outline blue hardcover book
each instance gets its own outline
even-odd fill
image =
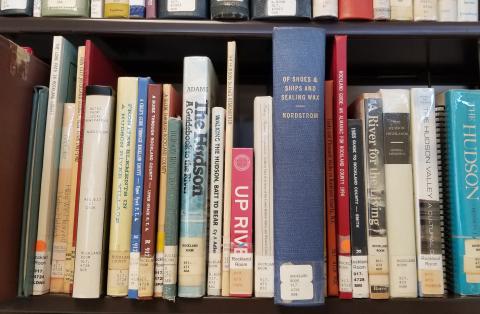
[[[324,303],[324,250],[323,245],[324,227],[324,101],[325,43],[325,31],[317,28],[298,28],[283,27],[273,29],[273,106],[274,206],[274,227],[275,303],[290,305],[315,305]]]
[[[478,156],[480,149],[480,90],[451,90],[439,96],[438,102],[440,106],[444,105],[446,112],[446,148],[447,160],[445,164],[448,168],[447,172],[448,188],[449,193],[446,197],[447,204],[444,208],[448,210],[449,228],[451,232],[448,236],[451,248],[451,259],[449,284],[454,293],[462,295],[480,295],[480,191],[479,187],[480,163]]]
[[[145,4],[145,0],[130,0],[129,2],[130,6],[130,10],[129,14],[131,19],[144,19],[145,17],[146,9]]]
[[[144,175],[146,127],[147,115],[147,107],[148,85],[152,79],[140,77],[138,80],[138,100],[137,123],[136,137],[135,154],[133,205],[130,252],[129,271],[128,298],[137,299],[138,297],[139,271],[139,267],[141,240],[141,231],[143,204],[143,189]]]

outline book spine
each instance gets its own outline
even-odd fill
[[[391,13],[390,0],[373,0],[373,10],[374,20],[389,20],[391,15]]]
[[[288,18],[311,18],[312,14],[312,9],[311,0],[293,0],[289,1],[279,0],[252,0],[252,19],[265,19]]]
[[[129,0],[104,0],[104,17],[107,18],[129,18],[130,9]]]
[[[41,14],[42,0],[34,0],[33,5],[33,17],[41,17]]]
[[[75,149],[72,163],[71,186],[72,192],[70,196],[69,213],[68,212],[67,242],[65,260],[64,282],[63,291],[65,293],[72,293],[73,288],[75,253],[74,235],[75,231],[75,226],[77,219],[76,204],[78,195],[77,191],[79,166],[80,142],[81,130],[82,108],[84,72],[85,50],[85,46],[81,46],[78,48],[77,67],[76,92],[75,99],[75,106],[76,110],[75,117]]]
[[[206,57],[186,57],[184,61],[183,110],[183,143],[182,166],[181,203],[178,290],[178,297],[201,297],[205,294],[206,280],[206,241],[208,190],[209,145],[210,109],[213,105],[216,87],[214,81],[216,81],[214,70],[210,60]]]
[[[253,292],[253,191],[253,169],[254,165],[252,148],[234,148],[232,154],[232,203],[231,226],[230,282],[230,296],[241,297],[251,297]]]
[[[249,19],[249,6],[250,0],[212,0],[210,3],[210,10],[212,19],[233,19],[237,20],[242,19]]]
[[[339,20],[373,20],[373,0],[339,0],[338,7],[339,5]]]
[[[168,123],[168,136],[167,179],[167,198],[165,224],[165,249],[164,276],[164,291],[163,295],[166,300],[174,301],[177,294],[177,280],[178,258],[178,246],[179,242],[178,235],[179,211],[180,168],[181,156],[182,126],[182,122],[180,118],[170,117]]]
[[[457,21],[462,22],[478,22],[478,0],[458,0],[457,5],[458,3],[457,12]]]
[[[416,241],[418,265],[418,278],[419,296],[423,297],[434,296],[442,296],[444,291],[443,265],[442,258],[442,220],[440,208],[437,156],[437,142],[435,116],[435,95],[433,89],[422,88],[413,88],[411,92],[411,131],[412,161],[414,177],[415,210],[416,226]]]
[[[409,21],[413,20],[413,0],[390,0],[391,18],[392,20]]]
[[[162,85],[156,84],[148,84],[148,110],[146,128],[146,138],[144,179],[143,203],[141,245],[141,252],[139,266],[139,276],[138,299],[148,299],[152,298],[154,289],[154,276],[155,258],[156,236],[157,215],[159,188],[159,158],[161,135],[161,123],[162,113],[161,109],[162,95]]]
[[[414,0],[414,21],[436,21],[438,18],[438,1],[436,0]]]
[[[325,18],[330,18],[334,19],[338,18],[338,4],[337,0],[313,0],[312,5],[313,18],[320,18],[318,19]]]
[[[364,140],[362,126],[362,121],[359,119],[348,119],[348,125],[349,159],[350,197],[351,243],[352,265],[352,298],[369,298],[368,270],[368,256],[366,211],[365,190],[364,153]]]
[[[145,17],[145,0],[129,0],[130,11],[129,14],[129,18],[138,19],[144,19]]]
[[[157,17],[157,1],[155,0],[146,0],[145,7],[146,7],[145,12],[146,10],[146,19],[156,19]]]
[[[231,185],[233,137],[234,137],[235,105],[235,91],[236,77],[237,61],[236,42],[232,41],[228,42],[227,55],[227,78],[226,101],[226,117],[225,140],[225,149],[224,182],[224,195],[223,218],[222,260],[222,273],[221,277],[222,281],[222,296],[229,296],[230,280],[229,270],[230,262],[230,230],[231,208]]]
[[[71,185],[72,164],[74,156],[75,144],[74,138],[75,126],[75,103],[67,103],[64,105],[63,118],[62,135],[60,153],[60,160],[58,176],[57,197],[56,202],[55,219],[54,238],[53,242],[50,287],[50,292],[55,293],[63,292],[64,277],[65,271],[65,262],[67,241],[69,213],[70,203],[72,190]]]
[[[32,14],[32,5],[33,0],[4,0],[0,1],[0,14],[6,16],[31,16]]]
[[[132,220],[134,172],[137,114],[138,104],[138,78],[134,77],[119,77],[117,87],[118,91],[116,111],[115,149],[114,158],[112,192],[112,202],[110,228],[108,268],[107,295],[112,296],[127,296],[128,290],[130,247],[130,241]]]
[[[95,19],[102,19],[104,16],[104,1],[102,0],[91,0],[90,9],[90,18]]]
[[[382,100],[378,94],[378,98],[366,98],[363,103],[365,115],[364,119],[366,158],[367,207],[368,229],[368,265],[370,294],[370,298],[375,299],[388,299],[390,294],[389,285],[389,269],[387,228],[385,195],[384,143],[383,118],[383,105]]]
[[[68,2],[56,0],[43,0],[41,5],[42,5],[41,13],[42,17],[49,17],[47,16],[56,17],[60,16],[83,17],[89,17],[90,13],[90,1],[82,0],[73,0]]]
[[[87,90],[85,109],[82,168],[78,218],[75,271],[73,286],[73,298],[99,298],[102,292],[102,273],[104,257],[105,227],[110,195],[108,190],[110,177],[109,175],[113,134],[113,121],[114,103],[113,90],[109,87],[89,86]]]
[[[322,304],[324,300],[323,284],[324,270],[323,228],[324,212],[324,128],[323,113],[324,71],[325,65],[324,54],[314,58],[305,58],[317,51],[325,51],[325,34],[321,29],[307,28],[275,28],[273,32],[273,89],[274,101],[273,122],[274,192],[274,227],[275,303],[296,306]],[[294,62],[284,62],[291,59]],[[299,292],[298,286],[303,287]]]
[[[387,226],[389,258],[390,284],[390,291],[391,297],[417,297],[417,272],[415,242],[415,228],[412,168],[410,150],[410,95],[408,90],[387,90],[381,89],[383,105],[385,179]]]
[[[210,178],[210,210],[209,233],[209,246],[207,284],[207,295],[216,296],[221,296],[222,255],[221,246],[222,239],[223,209],[224,153],[225,131],[225,109],[221,107],[216,107],[212,109],[211,159]]]
[[[209,8],[207,0],[159,0],[159,9],[158,16],[161,18],[175,18],[198,19],[208,19],[208,8]]]
[[[438,21],[443,22],[453,22],[457,21],[457,0],[438,0]]]
[[[141,233],[142,225],[143,197],[144,169],[145,161],[146,119],[147,121],[148,106],[147,102],[149,78],[138,78],[138,88],[137,113],[135,153],[134,172],[133,199],[132,224],[131,229],[130,250],[129,267],[128,298],[138,299],[139,264],[140,260]]]
[[[347,40],[346,36],[335,36],[334,51],[335,64],[333,76],[334,76],[334,108],[335,164],[336,204],[337,216],[337,243],[339,283],[339,298],[352,299],[351,264],[350,235],[349,200],[348,144],[347,119],[347,64],[346,62]]]
[[[255,297],[274,298],[274,269],[273,206],[273,127],[272,97],[256,97],[254,103],[254,143],[255,165],[255,255]]]

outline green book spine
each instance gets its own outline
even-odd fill
[[[69,0],[65,1],[53,0],[43,0],[41,13],[43,17],[89,17],[90,13],[90,0]]]

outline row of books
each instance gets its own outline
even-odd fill
[[[66,16],[98,18],[169,19],[217,19],[221,20],[272,19],[328,19],[351,20],[385,20],[414,21],[467,22],[478,21],[478,0],[307,0],[236,0],[232,1],[216,0],[76,0],[69,4],[56,0],[5,0],[1,3],[0,15],[19,15],[53,17],[62,17]]]

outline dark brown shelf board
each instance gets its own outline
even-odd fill
[[[240,22],[224,22],[201,20],[197,21],[179,20],[101,20],[66,18],[0,17],[0,33],[4,34],[37,33],[68,34],[127,35],[184,35],[230,37],[251,37],[266,38],[271,37],[273,28],[279,26],[295,26],[318,27],[326,29],[328,35],[334,35],[341,34],[366,37],[391,36],[436,37],[449,37],[453,36],[466,37],[480,37],[480,23],[475,22],[469,23],[405,22],[330,22],[290,21],[260,22],[256,21]]]
[[[202,314],[241,314],[245,313],[260,314],[312,314],[316,313],[331,314],[378,314],[382,313],[397,314],[431,313],[442,314],[460,313],[465,314],[479,314],[480,298],[461,298],[455,297],[428,299],[420,299],[368,300],[340,300],[336,298],[328,298],[324,306],[306,308],[275,306],[272,299],[242,299],[220,298],[188,299],[180,299],[175,303],[171,303],[161,300],[142,301],[123,299],[104,298],[96,300],[83,300],[73,299],[68,296],[48,295],[28,298],[18,298],[12,301],[0,304],[0,313],[138,313],[191,314],[195,313]]]

